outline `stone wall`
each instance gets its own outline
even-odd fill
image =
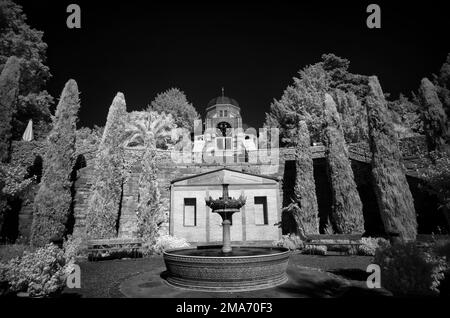
[[[219,169],[225,164],[211,163],[200,163],[178,164],[173,162],[170,151],[158,150],[157,154],[158,178],[162,198],[169,202],[170,198],[170,187],[171,181],[180,178],[208,172]],[[284,194],[283,190],[289,191],[292,175],[291,162],[295,159],[294,149],[286,148],[280,148],[279,165],[275,170],[270,165],[259,162],[255,164],[243,162],[227,163],[226,166],[234,170],[270,176],[280,180],[280,196],[285,204],[288,199],[289,193]],[[74,235],[80,235],[84,232],[87,202],[92,181],[95,151],[90,148],[88,152],[78,154],[84,158],[86,166],[77,171],[77,179],[75,183],[74,214],[75,220]],[[124,184],[123,191],[121,215],[119,229],[119,236],[124,237],[133,236],[136,230],[136,218],[135,211],[137,203],[137,194],[140,169],[138,160],[133,166],[127,179]],[[426,144],[423,136],[401,140],[400,148],[404,154],[404,163],[410,174],[414,175],[418,154],[417,149],[426,149]],[[43,142],[14,142],[13,147],[12,159],[18,161],[32,165],[35,157],[43,155]],[[19,211],[19,227],[21,235],[28,236],[30,229],[32,217],[32,197],[28,197],[23,200],[21,211]],[[371,154],[367,144],[362,143],[349,145],[349,156],[354,161],[370,163]],[[311,148],[313,159],[325,158],[325,146],[315,146]],[[138,154],[144,150],[140,149],[128,149],[127,152],[130,156]],[[164,224],[163,231],[168,226]]]
[[[156,156],[158,171],[158,180],[160,189],[161,197],[166,203],[168,210],[170,199],[170,185],[173,180],[181,178],[209,172],[222,168],[224,164],[202,164],[192,163],[178,164],[173,162],[170,151],[158,150]],[[137,229],[136,226],[137,219],[135,214],[138,201],[138,192],[140,169],[140,165],[139,160],[135,160],[134,164],[131,168],[125,181],[123,187],[123,191],[120,216],[119,233],[119,237],[124,238],[134,237]],[[80,169],[78,172],[75,188],[76,189],[74,209],[75,222],[74,235],[81,235],[84,231],[89,192],[94,173],[93,164],[92,160],[87,162],[87,167]],[[279,166],[274,170],[269,164],[261,164],[237,163],[227,164],[227,167],[239,171],[271,176],[282,180],[284,173],[284,166],[286,159],[291,159],[291,149],[283,149],[280,154],[280,161]],[[139,149],[127,149],[129,155],[139,159]],[[167,228],[167,223],[162,227]],[[168,230],[163,229],[163,233]],[[281,186],[279,191],[282,192]]]

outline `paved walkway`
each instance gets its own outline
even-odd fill
[[[293,254],[290,259],[287,273],[289,278],[287,283],[273,288],[257,291],[232,293],[188,291],[168,286],[160,275],[166,269],[162,257],[158,256],[142,259],[89,262],[81,263],[81,289],[75,290],[66,289],[63,294],[67,297],[126,297],[196,298],[259,297],[263,298],[286,297],[326,297],[365,296],[384,295],[389,294],[384,290],[369,290],[364,283],[368,275],[365,271],[367,265],[371,263],[372,257],[352,256],[320,256]]]

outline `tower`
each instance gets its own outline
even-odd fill
[[[205,121],[206,121],[205,130],[211,132],[211,137],[214,139],[217,149],[222,150],[232,150],[237,148],[237,135],[242,129],[242,120],[239,105],[237,101],[229,97],[224,96],[224,92],[222,87],[222,95],[213,99],[207,104]]]

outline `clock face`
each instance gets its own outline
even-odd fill
[[[227,122],[221,122],[217,124],[217,128],[221,131],[222,135],[223,136],[225,137],[226,136],[231,134],[231,130],[229,130],[227,133],[227,129],[232,129],[231,128],[231,125]]]

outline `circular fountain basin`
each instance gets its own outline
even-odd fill
[[[242,247],[234,247],[231,253],[223,254],[220,247],[215,248],[203,247],[184,249],[169,250],[164,253],[164,260],[167,268],[166,279],[169,284],[176,287],[183,288],[207,291],[227,292],[256,290],[273,287],[285,283],[287,280],[286,271],[290,253],[288,249],[275,247]]]

